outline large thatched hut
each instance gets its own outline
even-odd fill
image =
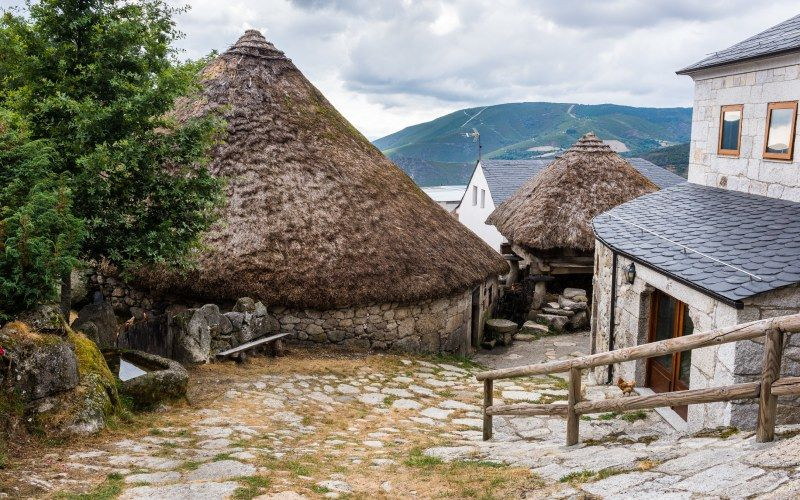
[[[228,136],[215,150],[209,168],[214,174],[228,178],[228,200],[223,219],[207,236],[207,249],[199,258],[199,269],[186,275],[147,274],[141,279],[151,288],[171,295],[225,304],[247,295],[263,302],[277,316],[283,331],[294,331],[300,340],[342,343],[350,346],[428,351],[462,351],[479,338],[483,315],[497,295],[496,278],[508,268],[502,257],[443,210],[337,112],[296,66],[257,31],[248,30],[231,48],[210,62],[203,72],[201,96],[178,103],[175,113],[179,120],[217,110],[227,120]]]
[[[588,289],[591,285],[595,239],[591,220],[597,215],[634,198],[658,190],[656,185],[590,132],[581,137],[570,149],[522,186],[489,216],[487,223],[494,225],[509,242],[513,274],[536,284],[531,306],[535,310],[541,306],[548,286],[560,292],[566,286],[575,286]]]

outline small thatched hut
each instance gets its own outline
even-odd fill
[[[228,200],[223,219],[207,238],[208,249],[199,258],[199,269],[185,276],[143,275],[143,282],[166,293],[225,304],[245,295],[263,301],[277,317],[283,331],[294,331],[301,340],[343,343],[354,346],[428,351],[462,351],[479,338],[483,314],[497,295],[496,277],[508,270],[503,258],[441,208],[338,113],[297,67],[258,32],[249,29],[231,48],[212,61],[204,70],[201,96],[178,104],[175,113],[179,120],[216,110],[227,120],[228,136],[215,150],[209,167],[214,174],[228,178]]]
[[[531,307],[538,309],[541,305],[545,291],[545,282],[561,276],[561,288],[565,285],[590,287],[595,240],[591,220],[597,215],[634,198],[658,190],[656,185],[590,132],[582,137],[567,151],[533,178],[524,184],[489,216],[487,223],[494,225],[509,242],[513,252],[512,267],[523,267],[522,276],[526,275],[537,284]]]

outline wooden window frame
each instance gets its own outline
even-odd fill
[[[735,105],[727,105],[721,106],[718,139],[718,147],[717,154],[725,156],[739,156],[741,148],[741,138],[743,126],[743,110],[744,104],[737,104]],[[737,142],[737,149],[733,150],[722,148],[724,117],[725,113],[730,111],[739,111],[740,115],[740,119]]]
[[[793,157],[794,142],[796,131],[798,101],[783,101],[781,102],[772,102],[768,104],[765,128],[765,132],[763,150],[763,158],[766,159],[792,161]],[[774,109],[791,109],[793,113],[791,128],[787,153],[771,153],[767,152],[769,134],[770,130],[771,115]]]

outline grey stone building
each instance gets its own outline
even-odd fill
[[[794,150],[800,82],[800,15],[677,72],[693,77],[695,84],[689,182],[638,198],[598,216],[593,221],[596,238],[592,351],[601,352],[800,311],[800,171]],[[723,386],[757,379],[761,373],[762,345],[751,340],[614,366],[611,375],[605,367],[593,373],[600,383],[620,377],[635,381],[644,393]],[[758,419],[755,400],[677,407],[662,413],[674,422],[687,421],[690,429],[729,425],[752,428]],[[783,357],[782,374],[800,375],[800,336],[790,337]],[[783,397],[779,399],[779,423],[800,422],[798,398]]]

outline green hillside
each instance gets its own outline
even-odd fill
[[[619,141],[620,151],[628,156],[637,156],[665,146],[688,141],[691,127],[691,108],[640,108],[608,104],[600,105],[586,105],[559,103],[528,102],[504,104],[460,110],[425,123],[415,125],[374,141],[375,145],[391,158],[415,166],[408,173],[422,185],[422,177],[429,179],[445,178],[447,184],[464,184],[468,179],[457,178],[460,172],[471,170],[463,166],[474,164],[477,154],[477,145],[465,135],[475,128],[480,132],[483,156],[487,158],[515,159],[554,155],[573,144],[582,134],[593,130],[601,139]],[[448,170],[448,175],[429,170]],[[422,160],[415,163],[409,159]]]
[[[685,143],[657,149],[642,155],[641,156],[655,164],[663,167],[675,173],[684,177],[688,177],[688,170],[690,146],[689,143]]]

